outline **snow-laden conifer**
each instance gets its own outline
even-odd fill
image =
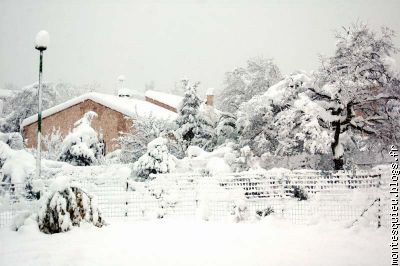
[[[90,111],[85,113],[83,117],[74,124],[75,127],[71,133],[66,136],[63,142],[60,158],[61,162],[62,161],[68,162],[74,165],[83,166],[91,165],[97,162],[99,158],[103,155],[104,145],[99,139],[98,133],[91,127],[91,122],[98,115],[94,112]]]

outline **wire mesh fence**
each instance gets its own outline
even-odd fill
[[[389,222],[389,215],[388,192],[385,187],[385,182],[380,173],[359,173],[304,171],[292,171],[279,173],[260,172],[229,174],[214,176],[206,176],[191,174],[175,174],[157,175],[154,179],[144,182],[120,179],[116,177],[107,179],[86,178],[75,181],[96,198],[99,207],[105,219],[110,218],[118,218],[140,220],[169,217],[198,217],[202,219],[213,221],[230,220],[246,220],[261,219],[265,216],[269,215],[298,224],[310,224],[322,219],[327,221],[352,223],[361,222],[376,226],[387,226]],[[22,212],[37,210],[40,206],[45,194],[49,192],[50,179],[41,185],[39,200],[32,187],[22,184],[0,184],[0,227],[4,227],[12,222],[13,217]]]

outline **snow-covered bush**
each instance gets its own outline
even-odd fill
[[[20,150],[24,148],[24,144],[22,135],[18,132],[4,133],[0,132],[0,141],[1,141],[7,144],[11,149]]]
[[[266,217],[274,213],[274,209],[272,207],[268,207],[264,209],[260,209],[256,211],[256,217],[257,219],[261,219]]]
[[[14,184],[24,183],[34,174],[35,168],[35,160],[32,154],[24,150],[15,150],[11,149],[8,145],[0,141],[0,167],[2,174],[2,182]]]
[[[307,192],[301,187],[297,186],[292,186],[292,189],[293,197],[298,199],[300,201],[307,200],[308,198]]]
[[[234,172],[240,172],[249,170],[251,168],[258,168],[258,164],[249,146],[246,146],[241,148],[237,145],[234,144],[230,146],[232,147],[231,151],[226,153],[224,157],[227,162],[231,168]]]
[[[147,152],[136,161],[133,166],[133,171],[136,176],[140,178],[147,179],[151,174],[164,173],[169,173],[175,169],[175,164],[174,157],[169,153],[167,145],[167,139],[160,137],[150,142],[147,146]]]
[[[38,223],[40,231],[49,234],[64,232],[71,230],[73,226],[80,226],[81,222],[86,222],[98,227],[102,227],[105,223],[98,208],[97,207],[95,201],[92,196],[77,186],[73,185],[71,186],[66,178],[58,178],[51,186],[52,191],[45,201],[38,214]]]
[[[248,206],[248,205],[245,200],[236,200],[233,205],[232,208],[231,214],[234,222],[240,222],[248,220],[250,217],[250,212]]]
[[[10,147],[11,148],[15,150],[20,150],[24,148],[24,144],[22,135],[18,132],[13,132],[8,134],[9,138],[7,142],[7,143]]]
[[[208,152],[197,146],[189,146],[187,150],[187,156],[182,159],[177,161],[176,172],[183,173],[187,172],[200,174],[205,176],[216,175],[224,173],[232,173],[232,170],[230,166],[230,161],[226,159],[225,155],[232,152],[232,148],[224,146],[216,148],[212,152]]]
[[[121,150],[120,154],[120,158],[121,162],[126,163],[135,162],[146,152],[148,143],[155,139],[166,132],[172,129],[172,125],[168,123],[168,121],[154,117],[155,116],[149,115],[151,116],[135,116],[133,119],[134,122],[130,132],[124,134],[120,137],[118,139]]]
[[[98,134],[91,126],[92,120],[98,115],[94,112],[90,111],[85,113],[83,117],[74,124],[75,127],[72,132],[67,135],[64,140],[62,146],[61,154],[59,159],[62,161],[68,162],[74,165],[83,166],[91,165],[97,163],[100,158],[104,155],[104,145],[101,140],[99,140]]]
[[[53,160],[57,160],[60,156],[62,148],[63,142],[62,133],[61,135],[60,128],[55,129],[53,126],[52,132],[50,134],[43,136],[43,140],[42,142],[44,146],[44,151],[43,153],[45,158]]]

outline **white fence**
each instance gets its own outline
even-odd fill
[[[272,211],[271,215],[300,224],[312,223],[319,219],[340,222],[354,223],[359,220],[374,225],[388,226],[389,220],[389,208],[386,184],[380,173],[361,172],[357,173],[306,171],[268,172],[251,172],[213,176],[206,176],[186,174],[179,174],[157,175],[154,180],[143,182],[136,182],[129,180],[122,180],[116,177],[107,179],[86,179],[76,180],[90,193],[96,197],[104,218],[121,218],[139,220],[168,217],[200,217],[204,219],[213,221],[226,220],[249,220],[262,217]],[[40,200],[30,199],[32,195],[25,185],[18,184],[13,186],[3,184],[0,189],[0,227],[9,224],[14,216],[20,212],[36,210],[40,205]],[[48,185],[51,181],[42,183],[42,193],[47,190]]]

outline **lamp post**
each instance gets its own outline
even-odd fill
[[[36,170],[36,178],[39,179],[41,175],[41,134],[42,124],[41,126],[42,120],[42,79],[43,51],[46,50],[49,43],[49,35],[47,31],[41,30],[36,36],[35,45],[35,49],[36,49],[40,52],[39,75],[38,98],[38,117],[37,138],[37,147]]]

